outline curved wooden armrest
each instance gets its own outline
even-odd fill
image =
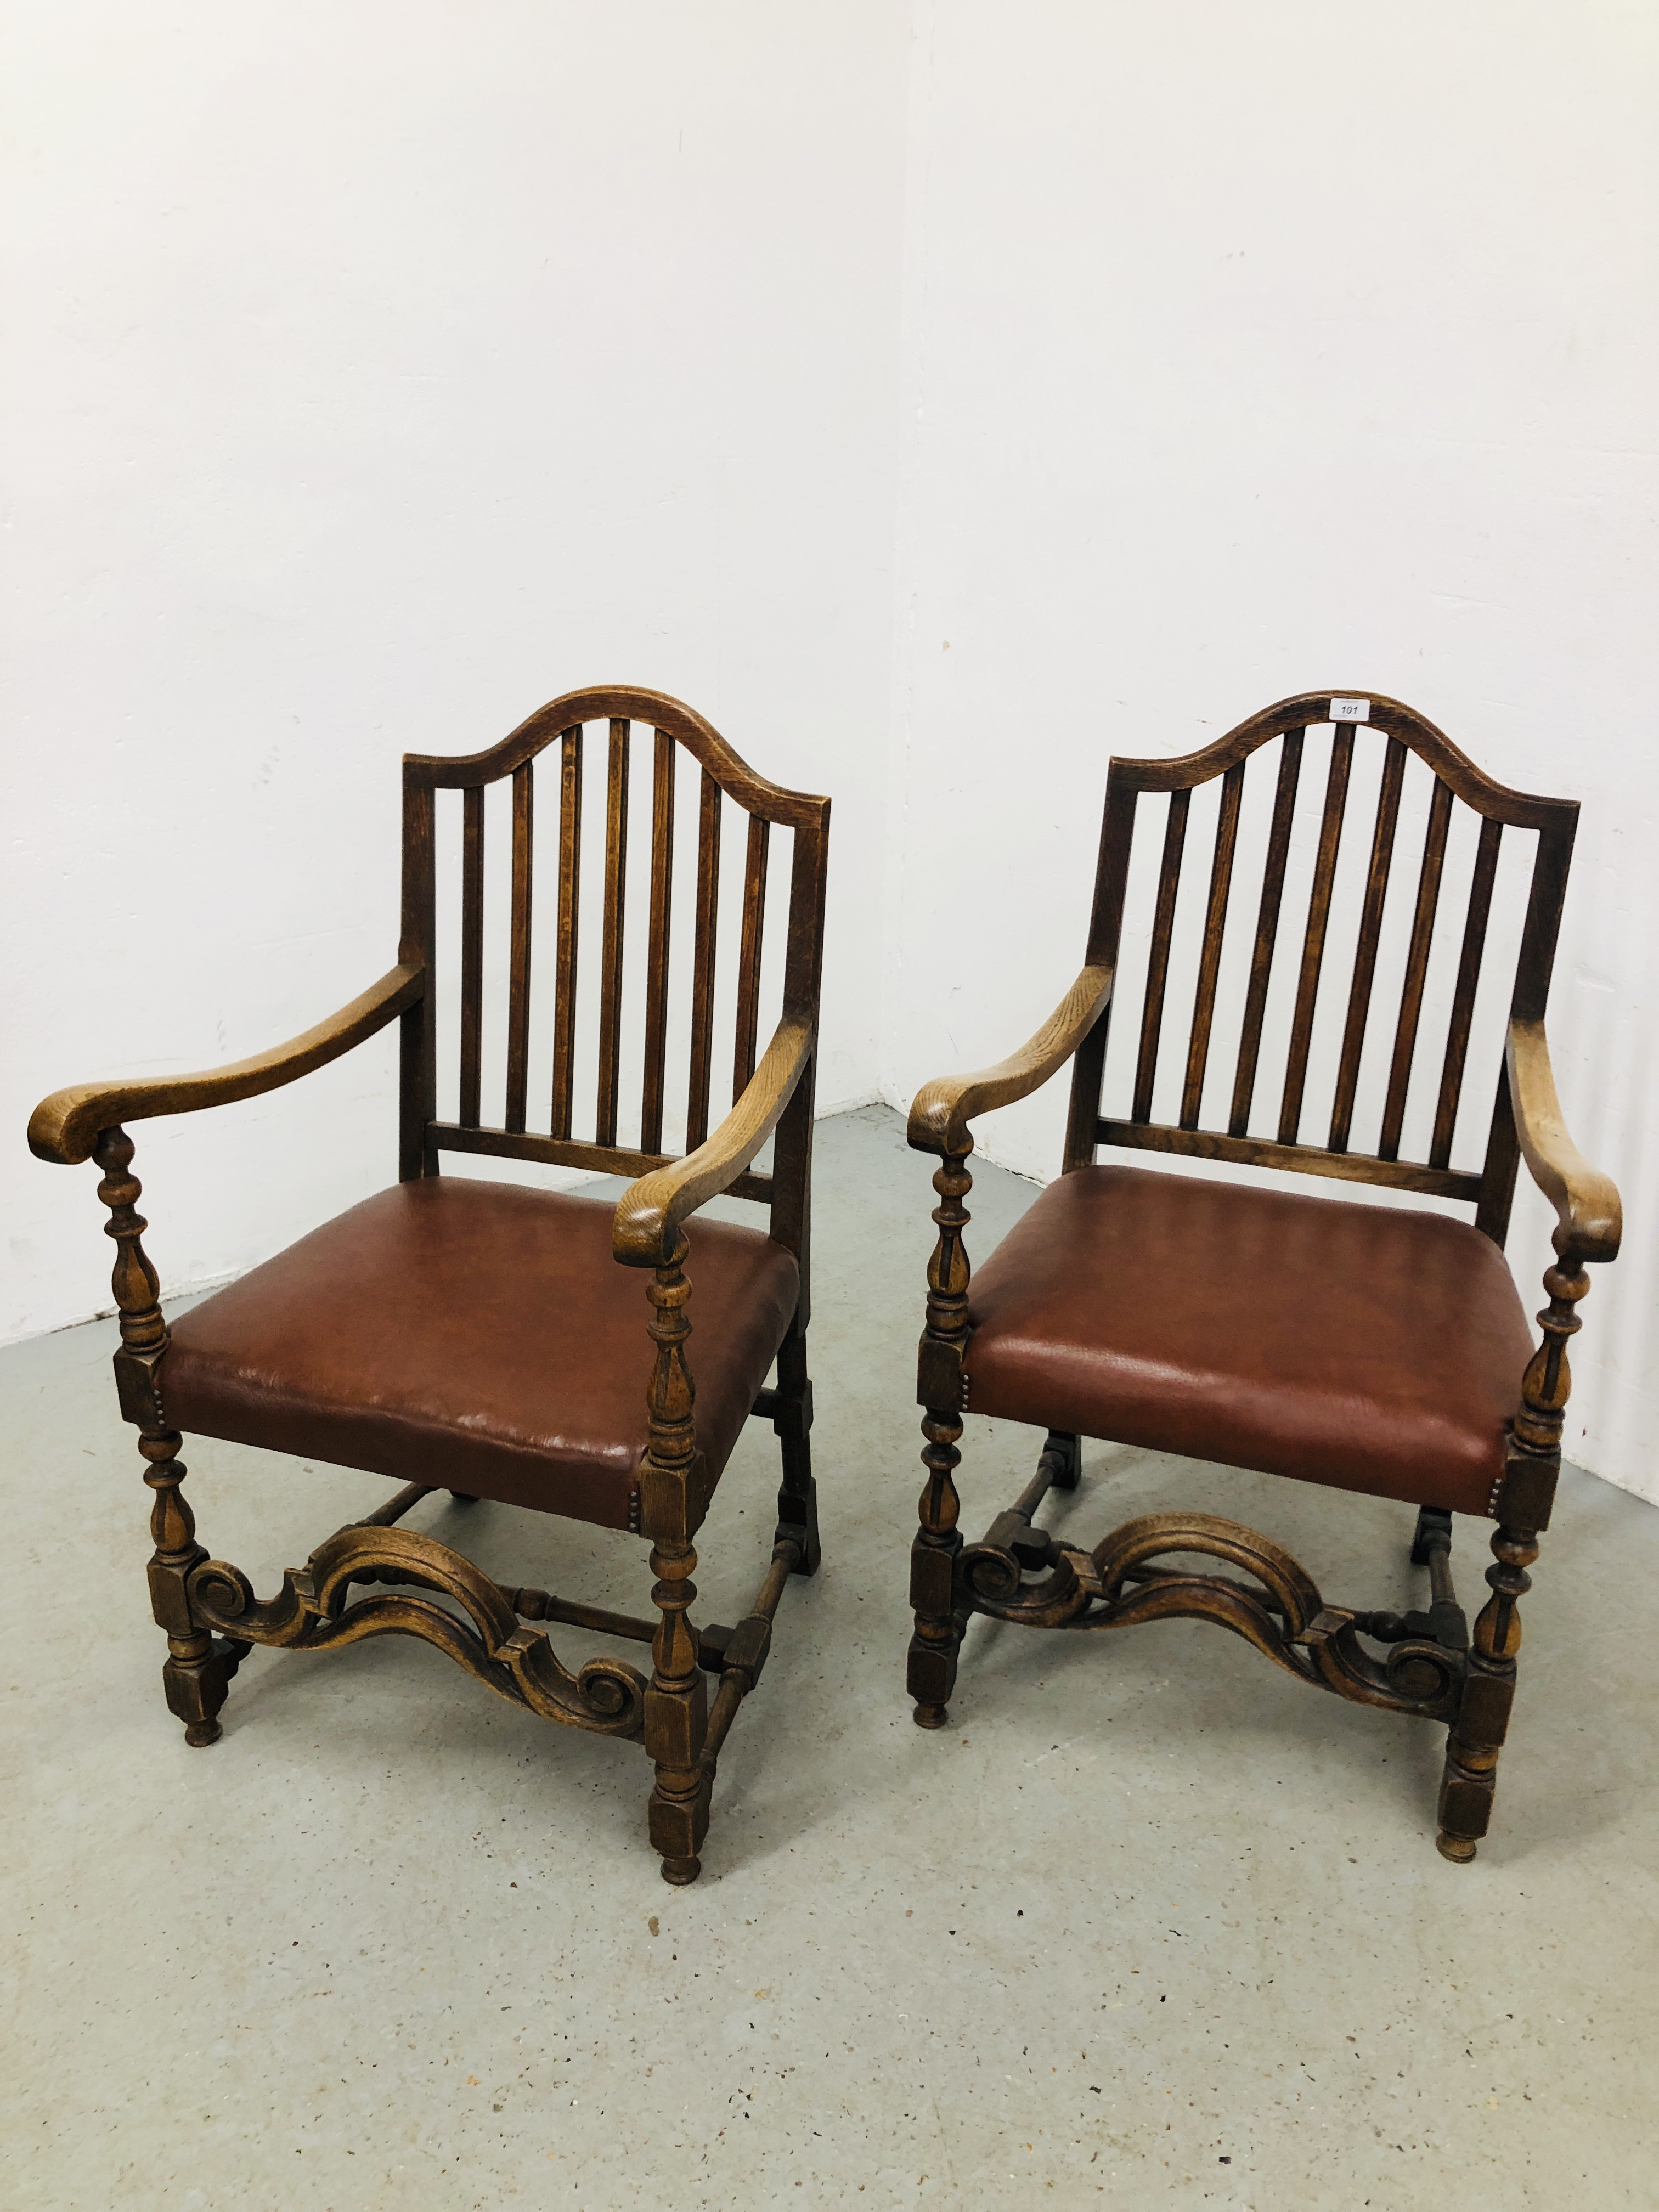
[[[1022,1048],[996,1065],[973,1073],[931,1080],[916,1094],[908,1119],[908,1141],[911,1148],[943,1156],[963,1154],[972,1148],[968,1125],[975,1116],[1018,1100],[1040,1087],[1078,1049],[1109,999],[1115,974],[1109,965],[1085,966],[1054,1014]]]
[[[614,1257],[625,1264],[645,1267],[665,1266],[684,1218],[726,1188],[748,1167],[781,1115],[811,1057],[814,1034],[809,1021],[786,1017],[780,1024],[750,1080],[726,1117],[700,1147],[687,1156],[647,1173],[631,1185],[617,1206],[613,1238]]]
[[[72,1164],[88,1158],[101,1132],[131,1120],[193,1111],[249,1097],[283,1085],[341,1055],[379,1030],[423,994],[425,968],[400,964],[330,1018],[280,1046],[216,1070],[181,1075],[78,1085],[57,1091],[40,1103],[29,1120],[30,1149],[43,1160]]]
[[[1522,1150],[1535,1183],[1556,1207],[1559,1219],[1557,1250],[1571,1250],[1583,1261],[1610,1261],[1617,1255],[1622,1235],[1622,1210],[1619,1192],[1611,1179],[1584,1161],[1566,1128],[1556,1088],[1543,1022],[1512,1018],[1508,1029],[1506,1053],[1514,1119]]]

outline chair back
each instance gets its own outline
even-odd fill
[[[635,1178],[678,1156],[664,1149],[665,1125],[694,1152],[720,1117],[715,1043],[724,1036],[734,1101],[755,1072],[763,1013],[817,1020],[822,962],[829,799],[785,790],[755,775],[705,719],[665,694],[618,685],[574,692],[547,704],[493,749],[465,757],[405,756],[402,958],[425,965],[426,996],[404,1016],[401,1173],[404,1180],[436,1173],[446,1150],[550,1164]],[[774,1135],[772,1170],[741,1176],[732,1194],[769,1206],[772,1234],[805,1261],[814,1070],[808,1066]],[[534,839],[536,763],[550,750],[556,778],[556,862],[538,878]],[[504,881],[486,873],[487,791],[510,779],[510,870]],[[787,907],[779,944],[776,872],[768,896],[773,829],[791,833]],[[727,805],[746,817],[739,888],[721,855]],[[680,793],[682,755],[696,766],[695,865]],[[584,823],[604,840],[603,887],[581,872]],[[598,744],[605,786],[584,800],[584,754]],[[458,997],[437,952],[440,935],[459,942]],[[641,768],[650,775],[649,818],[629,809]]]
[[[1477,1225],[1501,1245],[1507,1230],[1518,1156],[1501,1042],[1508,1017],[1543,1017],[1577,815],[1577,802],[1521,794],[1484,776],[1434,725],[1395,700],[1324,691],[1279,702],[1200,752],[1170,761],[1111,761],[1087,957],[1118,968],[1113,1004],[1077,1056],[1065,1164],[1086,1164],[1099,1144],[1331,1176],[1474,1203]],[[1480,1165],[1453,1166],[1472,1040],[1496,1049],[1498,1085]],[[1195,792],[1218,780],[1207,884],[1182,887],[1182,867]],[[1351,792],[1364,781],[1376,790],[1368,849],[1346,827]],[[1139,801],[1166,793],[1155,876],[1146,841],[1134,837]],[[1487,947],[1497,891],[1519,941],[1513,955]],[[1164,1015],[1191,991],[1184,1050],[1170,1048]],[[1394,867],[1403,821],[1416,854],[1415,891]],[[1441,1031],[1437,1072],[1413,1071],[1424,1031]],[[1504,830],[1534,834],[1529,873],[1525,854],[1501,849]],[[1254,756],[1272,747],[1275,757],[1249,775]]]

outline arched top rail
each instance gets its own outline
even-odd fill
[[[1328,722],[1378,729],[1415,751],[1453,793],[1485,817],[1515,827],[1545,831],[1571,829],[1578,813],[1577,801],[1525,793],[1504,786],[1481,772],[1440,729],[1408,706],[1386,696],[1339,689],[1306,692],[1276,703],[1242,722],[1223,737],[1198,752],[1167,760],[1114,758],[1110,766],[1110,787],[1127,791],[1170,792],[1190,790],[1234,768],[1263,744],[1288,732]]]
[[[726,793],[751,815],[788,828],[823,827],[830,805],[828,799],[789,790],[757,775],[707,720],[679,700],[643,687],[611,684],[566,693],[537,710],[505,738],[487,750],[467,757],[404,756],[405,776],[428,788],[475,788],[511,775],[574,726],[605,720],[639,721],[674,738],[688,750]]]

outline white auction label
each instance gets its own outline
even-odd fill
[[[1371,702],[1367,699],[1350,698],[1333,698],[1330,702],[1330,718],[1333,722],[1365,722],[1369,720]]]

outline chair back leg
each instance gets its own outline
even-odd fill
[[[778,1383],[773,1425],[781,1443],[782,1469],[775,1543],[793,1542],[799,1553],[793,1571],[806,1576],[816,1574],[821,1558],[815,1484],[811,1470],[810,1433],[813,1417],[812,1386],[807,1371],[805,1335],[798,1314],[778,1353]]]

